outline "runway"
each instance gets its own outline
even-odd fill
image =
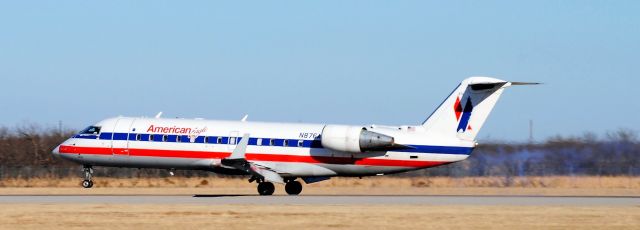
[[[640,197],[623,196],[617,197],[582,196],[578,197],[572,196],[465,196],[431,195],[402,196],[386,195],[371,196],[367,195],[351,195],[347,196],[335,195],[270,196],[238,195],[205,195],[200,195],[0,195],[0,204],[32,203],[59,204],[189,204],[223,205],[233,204],[248,205],[271,205],[275,204],[282,205],[497,205],[534,206],[538,205],[545,206],[551,205],[564,206],[640,206]]]

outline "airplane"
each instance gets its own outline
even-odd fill
[[[82,165],[84,174],[83,188],[93,188],[93,166],[167,169],[173,175],[174,170],[203,170],[221,174],[249,176],[249,182],[256,182],[258,195],[272,195],[276,189],[273,183],[284,184],[286,193],[290,195],[300,195],[303,186],[299,180],[309,184],[339,176],[348,177],[360,177],[392,174],[439,166],[461,161],[468,158],[477,145],[476,137],[505,88],[516,85],[530,85],[539,83],[513,82],[487,77],[471,77],[462,81],[430,116],[421,124],[399,126],[314,124],[258,122],[247,121],[247,116],[238,121],[191,119],[171,119],[161,118],[161,113],[152,118],[120,117],[106,119],[90,126],[62,143],[53,150],[54,155]]]

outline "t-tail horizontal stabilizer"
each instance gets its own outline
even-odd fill
[[[244,134],[242,138],[233,151],[229,157],[225,158],[221,161],[222,165],[244,171],[254,176],[261,178],[266,181],[274,182],[279,183],[284,183],[284,180],[278,173],[267,167],[250,162],[246,160],[245,155],[249,140],[249,134]]]
[[[520,85],[538,85],[543,83],[531,82],[511,82],[511,85],[515,85],[513,86]]]

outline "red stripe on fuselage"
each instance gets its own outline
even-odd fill
[[[199,151],[177,150],[168,150],[146,149],[129,149],[129,155],[132,156],[160,157],[185,158],[211,159],[221,159],[230,156],[230,153],[222,152],[211,152]]]
[[[59,151],[60,153],[73,154],[82,154],[101,155],[112,155],[112,149],[110,148],[89,147],[66,146],[61,146],[59,147]]]
[[[431,167],[445,164],[450,162],[408,160],[383,159],[375,158],[362,158],[340,157],[318,156],[306,156],[296,155],[274,154],[246,153],[247,160],[258,161],[286,162],[305,163],[345,164],[352,165],[383,166],[416,167]],[[212,152],[198,151],[176,150],[140,149],[128,149],[129,156],[152,157],[186,158],[207,159],[221,159],[230,156],[231,152]],[[126,153],[126,149],[120,148],[113,149],[109,148],[93,147],[60,146],[59,151],[62,154],[79,154],[102,155],[112,155],[112,152],[121,153]]]

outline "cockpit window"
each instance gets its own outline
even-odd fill
[[[81,134],[94,135],[98,135],[100,132],[100,127],[96,126],[89,126],[79,133]]]

